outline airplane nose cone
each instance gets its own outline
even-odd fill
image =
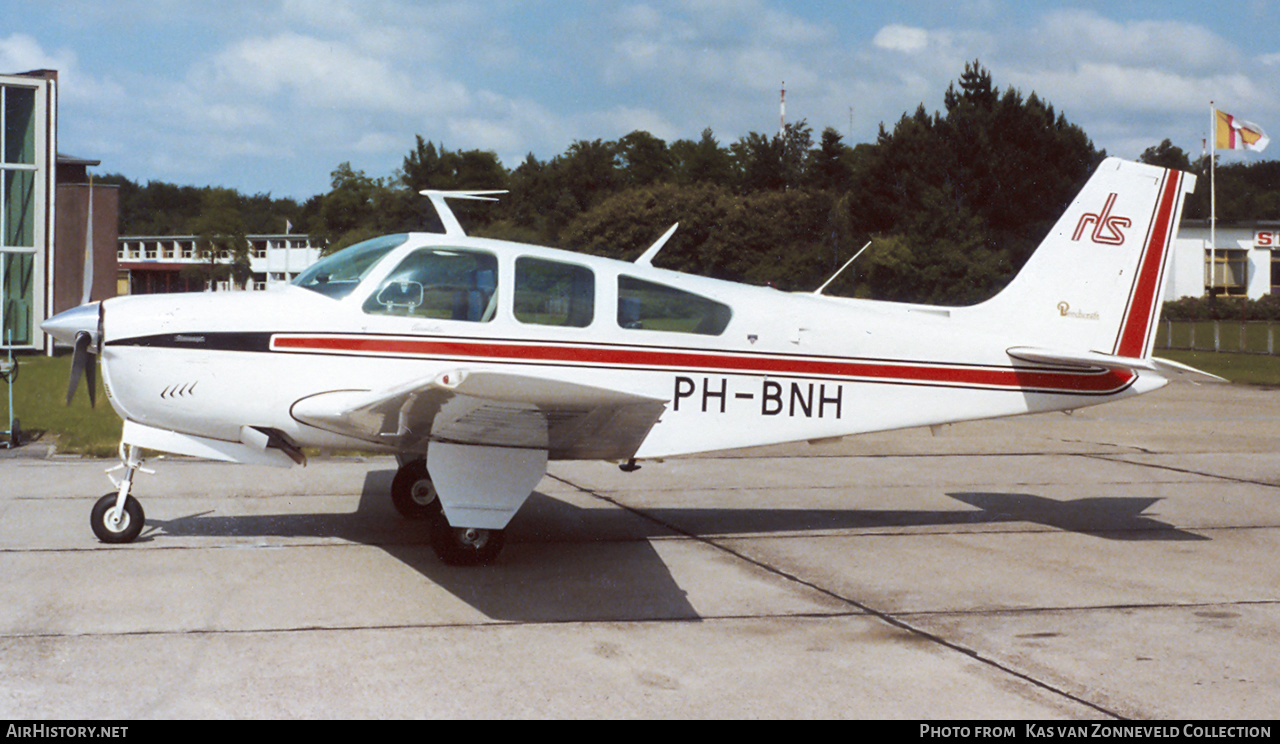
[[[43,331],[61,343],[74,346],[78,334],[84,332],[89,334],[93,339],[95,346],[97,341],[100,308],[101,302],[92,302],[62,312],[44,321],[40,326]]]

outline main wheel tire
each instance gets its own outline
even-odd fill
[[[412,520],[425,520],[441,513],[441,505],[427,469],[425,460],[419,459],[407,463],[398,470],[392,482],[391,495],[395,508],[404,518]]]
[[[118,523],[113,525],[108,523],[108,515],[115,507],[118,496],[115,492],[106,494],[97,501],[91,511],[91,527],[96,537],[102,542],[115,544],[133,542],[141,532],[145,524],[144,512],[138,501],[132,496],[126,497],[123,512]]]
[[[505,540],[505,530],[470,528],[458,528],[450,526],[444,515],[441,513],[431,519],[431,545],[438,558],[445,564],[455,566],[466,566],[487,565],[493,562],[504,546]]]

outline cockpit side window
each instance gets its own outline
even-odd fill
[[[366,313],[481,322],[491,321],[496,313],[498,268],[496,258],[488,253],[452,248],[424,248],[407,255],[362,306]]]
[[[404,243],[408,237],[405,233],[381,237],[355,244],[324,258],[297,276],[292,283],[297,286],[337,299],[343,298],[350,294],[369,271],[387,254]]]
[[[529,257],[520,257],[515,263],[514,313],[516,318],[521,323],[582,328],[591,324],[594,316],[594,303],[595,285],[593,272],[588,268],[572,264]]]
[[[732,310],[726,305],[680,289],[627,276],[619,276],[618,289],[618,325],[625,329],[651,330],[708,335],[721,335],[732,317]]]

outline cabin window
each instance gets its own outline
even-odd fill
[[[408,236],[403,234],[381,237],[355,244],[333,254],[314,264],[296,278],[292,284],[336,299],[348,296],[370,270],[387,254],[404,243]],[[183,256],[188,259],[191,244],[183,243]]]
[[[618,324],[623,328],[709,335],[720,335],[728,325],[732,312],[728,306],[695,294],[671,287],[626,276],[619,276],[618,291]]]
[[[408,255],[368,299],[362,308],[368,313],[481,322],[490,322],[496,313],[497,293],[497,260],[492,254],[451,248],[423,248]]]
[[[594,274],[590,269],[576,265],[534,258],[524,257],[517,259],[515,269],[514,312],[516,319],[522,323],[582,328],[591,324],[594,314]]]

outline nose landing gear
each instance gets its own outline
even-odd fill
[[[121,442],[120,451],[121,464],[107,471],[117,490],[106,494],[97,501],[91,511],[90,520],[91,528],[99,540],[106,543],[129,543],[136,539],[145,525],[145,515],[140,503],[130,495],[134,476],[137,472],[154,473],[142,467],[143,461],[139,454],[139,448]],[[117,481],[112,472],[124,468],[125,475]]]

